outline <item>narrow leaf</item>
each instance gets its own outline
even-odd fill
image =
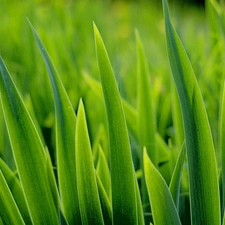
[[[207,225],[211,224],[218,225],[220,224],[220,212],[219,189],[219,185],[216,160],[212,137],[206,111],[200,90],[190,62],[183,46],[178,36],[171,23],[170,19],[168,6],[166,0],[163,0],[165,22],[167,43],[169,59],[173,76],[177,89],[181,105],[184,124],[189,172],[189,178],[192,224],[195,225],[203,224]]]
[[[182,148],[179,155],[174,169],[173,172],[169,187],[170,192],[174,201],[176,205],[177,209],[179,209],[179,201],[180,187],[180,183],[182,171],[184,160],[186,149],[185,143],[183,143]]]
[[[99,145],[98,149],[99,153],[99,157],[97,167],[97,173],[107,194],[108,197],[111,198],[111,180],[110,173],[106,158],[105,159],[105,155],[100,145]]]
[[[16,164],[21,182],[33,223],[38,224],[58,224],[58,220],[57,213],[48,183],[48,178],[45,161],[44,148],[40,138],[32,120],[18,91],[1,58],[0,59],[0,70],[1,72],[0,81],[1,101],[5,119]]]
[[[31,224],[31,220],[27,206],[24,195],[22,189],[22,187],[15,173],[13,173],[4,161],[0,158],[0,168],[4,177],[11,192],[23,219],[26,225],[27,224]]]
[[[98,192],[96,179],[95,174],[94,164],[92,156],[91,148],[88,131],[86,121],[84,107],[81,99],[78,110],[76,129],[76,159],[77,179],[78,195],[81,214],[82,222],[83,225],[90,225],[88,224],[99,225],[104,224],[101,208]]]
[[[154,115],[153,104],[151,90],[151,85],[149,77],[148,67],[142,43],[139,35],[137,31],[136,34],[137,47],[138,63],[137,75],[138,87],[138,122],[137,120],[138,126],[138,134],[141,152],[143,149],[143,147],[146,147],[147,152],[153,163],[157,166],[158,161],[157,156],[155,136],[156,130],[155,116]],[[141,155],[141,159],[143,158]]]
[[[120,96],[110,61],[108,56],[103,42],[99,32],[96,26],[94,24],[94,29],[96,50],[99,68],[102,87],[103,91],[107,114],[108,124],[109,139],[110,151],[110,158],[112,190],[113,223],[114,224],[123,224],[132,225],[137,224],[138,220],[137,211],[137,206],[135,192],[135,180],[134,169],[132,161],[130,146],[125,118]]]
[[[76,176],[75,153],[75,133],[76,117],[71,103],[66,92],[59,76],[56,71],[52,62],[46,50],[37,33],[31,24],[30,25],[42,56],[46,65],[53,90],[55,103],[56,125],[56,135],[57,157],[57,168],[59,183],[60,194],[62,199],[63,212],[69,224],[80,224],[81,222],[77,193]]]
[[[111,225],[112,223],[112,206],[105,190],[105,188],[104,188],[102,183],[97,173],[96,176],[97,182],[99,195],[102,211],[102,212],[104,220],[104,225]]]
[[[0,171],[0,216],[5,224],[25,224],[20,213],[7,184],[1,170]]]
[[[154,223],[156,225],[181,225],[177,210],[167,185],[163,178],[151,161],[148,156],[146,150],[144,150],[144,165],[145,177],[149,196],[150,200],[153,217]]]

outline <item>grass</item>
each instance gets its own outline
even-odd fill
[[[223,70],[224,54],[224,25],[223,0],[219,3],[213,0],[207,0],[205,18],[202,10],[190,8],[183,9],[171,4],[170,11],[166,0],[162,4],[114,2],[97,2],[93,5],[86,1],[50,3],[52,2],[39,3],[34,1],[9,4],[2,0],[0,38],[0,97],[1,101],[0,120],[1,137],[0,144],[0,224],[157,224],[210,224],[217,225],[224,224],[224,167],[224,74]]]

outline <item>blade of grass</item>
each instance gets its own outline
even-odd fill
[[[220,129],[220,145],[221,151],[222,169],[222,200],[222,204],[221,208],[223,212],[222,215],[224,214],[225,202],[225,81],[223,85],[222,97],[221,108]]]
[[[0,56],[0,68],[1,74],[0,79],[1,101],[5,119],[16,164],[26,200],[32,220],[33,224],[58,224],[58,220],[57,213],[48,183],[47,171],[45,161],[44,148],[40,138],[32,120],[18,91]]]
[[[176,145],[180,148],[181,147],[184,140],[184,132],[183,125],[182,114],[181,109],[177,92],[174,84],[172,84],[172,116],[175,129],[175,141]]]
[[[130,146],[125,118],[121,101],[120,96],[109,58],[102,39],[98,30],[94,24],[94,29],[96,50],[100,74],[101,82],[103,90],[107,114],[108,124],[109,139],[110,151],[110,156],[112,195],[113,220],[113,224],[123,224],[132,225],[137,224],[138,220],[137,211],[137,206],[135,192],[135,177],[131,154]]]
[[[0,216],[5,224],[25,224],[17,206],[12,195],[4,177],[1,170],[0,171]]]
[[[169,187],[170,192],[177,208],[178,210],[179,208],[179,203],[180,187],[180,183],[182,171],[185,156],[186,148],[185,143],[184,141],[179,155],[174,169],[173,172]]]
[[[97,166],[96,171],[97,169],[97,173],[107,194],[108,197],[111,198],[111,180],[110,173],[106,158],[105,159],[105,155],[100,145],[99,145],[98,149],[99,153]]]
[[[54,96],[55,103],[56,125],[56,135],[57,157],[57,168],[59,184],[60,193],[62,201],[62,206],[63,212],[69,224],[80,224],[81,222],[77,191],[76,178],[75,151],[75,131],[76,117],[71,103],[66,92],[59,76],[56,71],[52,62],[45,48],[33,26],[30,24],[32,30],[38,46],[47,68],[50,80],[52,85]]]
[[[0,158],[0,168],[4,177],[11,192],[23,219],[26,225],[27,224],[31,224],[31,220],[27,206],[25,199],[24,194],[22,190],[22,187],[15,173],[10,170],[10,169],[4,161]]]
[[[149,156],[152,160],[153,164],[157,166],[158,160],[156,148],[155,134],[156,132],[156,125],[153,107],[153,104],[151,90],[151,84],[149,78],[149,74],[148,67],[143,47],[142,42],[140,38],[139,34],[136,30],[137,53],[138,57],[137,79],[138,81],[138,117],[137,122],[139,142],[140,142],[140,148],[142,152],[144,146],[145,146]],[[141,159],[143,159],[143,155],[141,153]]]
[[[97,173],[96,172],[96,177],[98,188],[99,195],[102,211],[103,216],[104,220],[104,225],[112,225],[112,206],[105,190],[105,188],[104,188],[102,183]]]
[[[189,175],[192,222],[193,225],[206,224],[220,225],[220,212],[219,189],[219,184],[217,172],[217,166],[211,132],[206,111],[199,87],[190,62],[183,46],[178,36],[171,23],[170,19],[168,6],[166,0],[163,0],[163,4],[165,21],[167,44],[169,59],[173,76],[178,92],[179,98],[181,103],[182,113],[184,121],[184,126],[188,161]]]
[[[85,113],[83,104],[81,99],[79,105],[77,117],[76,132],[76,162],[77,178],[78,196],[81,215],[83,225],[90,225],[88,224],[99,225],[104,224],[98,192],[96,179],[94,165],[89,137],[86,121]]]
[[[167,185],[165,181],[161,175],[155,167],[149,158],[147,153],[145,149],[143,155],[145,177],[149,196],[151,205],[152,212],[153,216],[154,224],[159,225],[181,225],[181,224],[177,210]]]
[[[155,118],[153,108],[153,104],[151,90],[151,84],[149,78],[149,74],[148,67],[143,47],[141,39],[139,35],[138,31],[136,31],[137,53],[137,58],[138,62],[137,69],[138,96],[137,123],[137,127],[140,152],[140,167],[143,171],[143,148],[146,147],[148,154],[152,161],[155,166],[158,166],[158,152],[156,148],[156,143],[155,136],[156,132],[155,123]],[[145,205],[149,204],[148,195],[144,176],[142,176],[141,183],[141,191],[143,203]],[[148,207],[144,207],[146,211],[151,209]]]

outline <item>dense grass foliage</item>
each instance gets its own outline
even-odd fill
[[[208,224],[216,225],[225,224],[224,214],[225,198],[225,154],[224,77],[225,17],[223,1],[207,0],[205,10],[170,4],[170,10],[166,0],[159,4],[143,1],[96,1],[94,5],[89,1],[29,1],[6,3],[8,1],[0,0],[0,55],[0,224],[126,224],[135,225],[154,224],[158,225],[171,224]]]

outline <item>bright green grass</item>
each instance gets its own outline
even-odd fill
[[[224,207],[224,92],[223,88],[224,70],[224,14],[220,5],[213,0],[208,0],[205,16],[202,10],[171,5],[169,15],[166,1],[159,5],[154,4],[98,1],[94,4],[88,1],[45,3],[28,1],[7,3],[7,1],[0,0],[0,55],[0,91],[1,97],[0,120],[0,209],[0,224],[53,224],[141,224],[153,222],[157,225],[166,224],[221,224]]]

